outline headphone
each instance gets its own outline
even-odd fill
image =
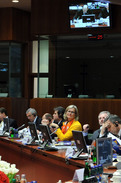
[[[63,114],[62,113],[58,111],[58,114],[59,118],[63,118]]]
[[[114,122],[115,127],[118,127],[118,123],[116,122]]]

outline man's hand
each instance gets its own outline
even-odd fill
[[[85,124],[84,126],[83,124],[83,130],[86,134],[88,132],[89,128],[89,124]]]
[[[52,122],[50,125],[51,128],[55,127],[53,128],[58,128],[59,126],[55,123]]]
[[[102,124],[102,126],[100,134],[103,135],[104,135],[106,128],[108,129],[110,127],[110,123],[111,122],[107,121],[106,122]]]

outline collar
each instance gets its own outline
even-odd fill
[[[33,122],[35,123],[37,118],[37,116],[36,116]]]
[[[118,136],[121,137],[121,128],[118,133]]]

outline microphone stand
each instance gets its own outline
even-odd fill
[[[30,144],[34,142],[35,138],[35,135],[30,141],[28,144],[30,145]]]

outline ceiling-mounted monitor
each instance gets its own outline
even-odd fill
[[[95,28],[99,27],[99,28],[103,27],[103,28],[112,26],[111,25],[111,13],[110,4],[108,2],[92,1],[87,2],[87,1],[84,2],[80,0],[81,1],[76,1],[73,3],[69,3],[69,17],[70,27],[71,29],[88,28]]]

